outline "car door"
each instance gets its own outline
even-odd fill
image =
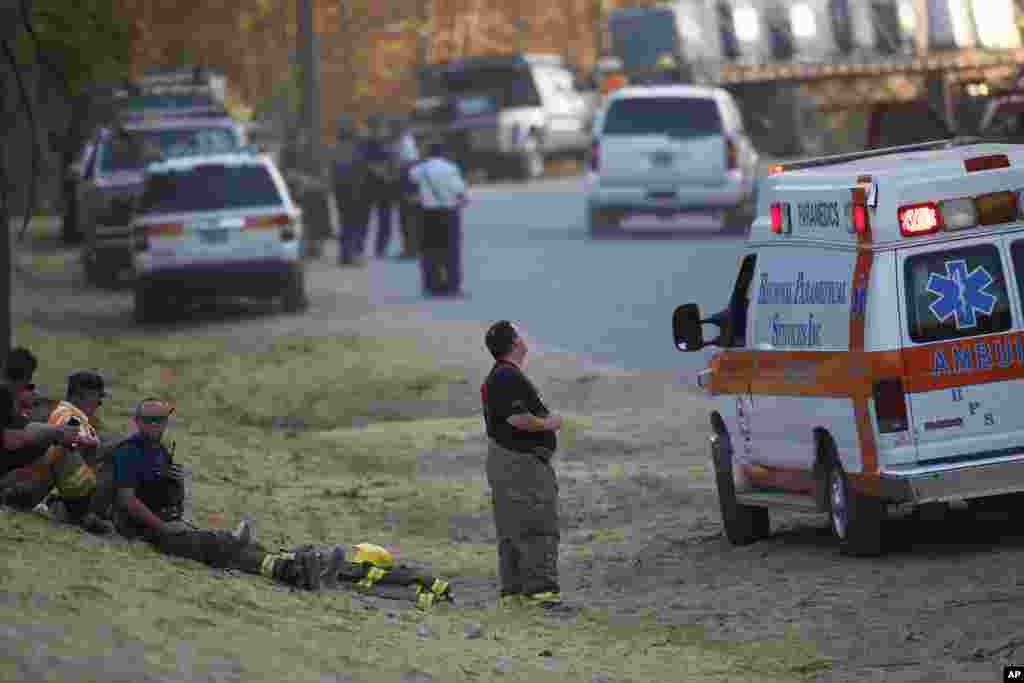
[[[1022,365],[1020,325],[1019,283],[1014,283],[1014,272],[1024,273],[1024,232],[1004,238],[982,238],[901,250],[899,256],[901,298],[904,308],[901,333],[904,342],[905,390],[908,395],[913,434],[917,444],[918,464],[927,465],[949,464],[993,457],[1024,454],[1024,379],[1018,379]],[[1017,263],[1011,262],[1007,247],[1012,251]]]

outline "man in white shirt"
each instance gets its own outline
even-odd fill
[[[457,296],[461,295],[462,270],[461,265],[461,209],[469,203],[465,182],[458,167],[446,158],[443,144],[435,143],[430,146],[428,157],[410,170],[410,177],[418,186],[420,204],[422,208],[421,261],[425,291],[426,295]]]

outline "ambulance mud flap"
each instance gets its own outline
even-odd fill
[[[720,413],[714,412],[711,416],[712,435],[710,439],[711,453],[714,466],[717,492],[722,520],[728,540],[734,545],[747,545],[770,536],[770,516],[767,508],[742,505],[737,502],[733,475],[732,456],[733,452],[731,441]]]

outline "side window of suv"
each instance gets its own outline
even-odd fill
[[[992,245],[976,245],[961,248],[914,255],[907,258],[904,265],[907,317],[910,337],[917,344],[1007,331],[1011,325],[1011,315],[1006,283],[998,249]]]

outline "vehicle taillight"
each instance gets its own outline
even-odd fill
[[[727,166],[728,170],[736,170],[738,167],[738,153],[736,145],[734,141],[730,139],[727,142],[726,146]]]
[[[889,433],[905,431],[908,429],[908,420],[905,397],[902,380],[897,378],[878,380],[874,385],[873,390],[878,428],[880,433]]]
[[[271,229],[291,226],[292,222],[292,218],[287,214],[276,214],[276,215],[253,217],[248,217],[244,220],[243,229]]]
[[[590,170],[596,173],[600,171],[600,142],[594,141],[591,146],[589,159],[588,161]]]
[[[769,166],[767,171],[768,175],[775,175],[783,173],[785,169],[783,165],[779,164],[774,164]]]
[[[775,203],[770,206],[771,224],[771,229],[774,234],[789,234],[791,227],[791,223],[789,213],[789,205],[784,203]]]
[[[158,224],[149,224],[144,227],[146,235],[150,239],[154,238],[175,237],[181,236],[184,232],[184,225],[181,223],[160,223]]]
[[[941,228],[942,222],[938,206],[933,202],[905,206],[898,208],[898,216],[901,232],[904,236],[914,236],[936,232]]]

